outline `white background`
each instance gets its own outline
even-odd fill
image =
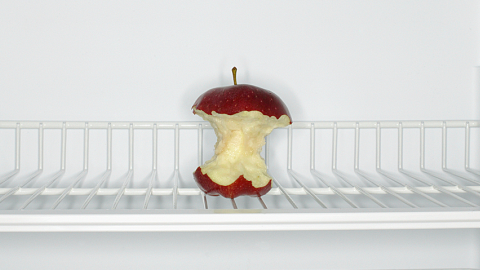
[[[190,108],[198,95],[211,88],[231,84],[231,67],[238,66],[238,82],[252,84],[274,91],[289,105],[293,120],[343,120],[476,119],[480,118],[478,86],[474,91],[474,67],[479,64],[479,1],[208,1],[67,1],[4,1],[0,7],[0,85],[1,93],[0,120],[100,120],[171,121],[200,120],[191,114]]]
[[[0,120],[135,121],[199,121],[189,110],[196,98],[207,89],[232,83],[230,70],[235,65],[238,69],[238,81],[259,86],[276,92],[288,105],[294,121],[349,120],[385,120],[480,119],[480,1],[206,1],[39,1],[4,1],[0,3]],[[16,267],[59,268],[154,268],[181,263],[189,267],[252,268],[256,266],[283,268],[421,268],[480,267],[476,251],[480,250],[479,230],[430,230],[426,231],[310,232],[267,233],[133,234],[0,234],[1,263],[12,269]]]

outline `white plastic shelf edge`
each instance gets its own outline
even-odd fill
[[[321,212],[315,211],[289,211],[255,210],[154,210],[145,212],[136,210],[111,212],[103,210],[97,211],[93,210],[87,211],[70,210],[62,211],[57,210],[39,213],[38,211],[24,211],[14,214],[0,210],[0,232],[90,232],[113,231],[121,232],[162,231],[270,231],[293,230],[380,230],[403,229],[444,229],[467,228],[480,228],[480,209],[460,211],[423,211],[391,211],[387,212],[373,211],[352,212],[348,211]]]

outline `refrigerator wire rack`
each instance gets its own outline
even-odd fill
[[[0,231],[51,230],[264,230],[307,229],[448,228],[480,227],[480,173],[476,167],[480,156],[477,133],[480,129],[480,121],[446,120],[442,121],[338,121],[296,122],[285,128],[280,129],[275,140],[283,142],[285,162],[278,165],[279,152],[275,152],[276,163],[272,165],[271,136],[267,136],[263,154],[272,178],[272,190],[263,197],[243,197],[235,199],[214,198],[203,194],[195,185],[192,177],[182,173],[180,167],[196,160],[197,164],[188,164],[193,169],[204,162],[206,136],[213,140],[212,134],[204,131],[212,129],[207,122],[116,122],[0,121],[0,139],[3,149],[0,153],[4,162],[0,176]],[[142,143],[150,146],[151,168],[141,186],[134,185],[136,133],[141,131],[149,133],[151,139]],[[128,132],[126,136],[120,136],[127,148],[124,152],[127,172],[110,184],[115,167],[112,161],[117,158],[114,132],[120,130]],[[81,169],[65,180],[70,149],[67,145],[67,138],[73,130],[83,132],[81,142],[76,144],[76,161],[82,161]],[[159,137],[159,131],[167,131],[173,150],[167,156],[173,166],[171,178],[161,174],[159,168],[159,140],[165,141],[163,132]],[[87,185],[92,159],[92,150],[104,152],[106,168]],[[59,168],[51,175],[40,179],[46,165],[56,163],[44,154],[53,144],[59,151]],[[308,173],[293,168],[296,145],[302,145],[309,160]],[[322,152],[322,160],[327,153],[330,159],[329,173],[318,162],[320,138],[318,133],[327,134],[329,153]],[[361,168],[362,163],[361,145],[366,142],[373,146],[374,168]],[[396,150],[396,172],[383,168],[382,151],[387,148]],[[36,156],[36,170],[22,177],[25,150],[28,156]],[[426,152],[432,144],[441,154],[439,170],[429,168],[431,154]],[[91,135],[93,129],[102,131],[104,149],[93,149]],[[408,153],[409,164],[412,150],[417,151],[418,173],[403,165]],[[396,143],[385,144],[381,137],[388,130],[395,133]],[[180,134],[187,130],[196,131],[195,140],[182,141]],[[347,159],[353,167],[347,170],[339,168],[338,159]],[[181,160],[181,144],[189,144],[189,157]],[[56,130],[59,135],[45,143],[46,130]],[[461,135],[452,139],[446,134],[451,130],[460,130]],[[353,158],[343,156],[345,141],[348,137],[347,152],[353,154]],[[447,161],[462,164],[461,169],[449,167]],[[274,166],[281,167],[285,174],[271,173]],[[300,142],[294,140],[296,131],[303,131]],[[128,200],[142,198],[135,208]],[[34,136],[22,137],[24,131],[35,132]],[[425,136],[431,130],[435,130],[440,136]],[[161,204],[151,204],[155,198],[162,198]],[[417,140],[412,140],[410,130],[415,130]],[[64,203],[79,198],[81,203]],[[450,155],[450,143],[456,147]],[[101,200],[105,197],[112,198],[108,203]],[[367,130],[366,140],[359,139]],[[25,144],[36,149],[23,149]],[[339,133],[347,130],[351,136]],[[98,198],[101,203],[91,203]],[[9,169],[6,164],[14,164]]]

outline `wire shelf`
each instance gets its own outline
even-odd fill
[[[191,173],[211,155],[215,137],[208,122],[96,122],[0,121],[0,230],[97,230],[119,228],[126,231],[132,214],[142,215],[131,230],[185,230],[276,229],[315,229],[350,228],[388,228],[429,227],[480,227],[480,135],[480,121],[349,121],[295,122],[291,126],[276,130],[268,136],[262,153],[273,181],[272,190],[262,198],[240,197],[234,200],[204,195],[195,184]],[[242,213],[243,221],[212,218],[219,213]],[[76,220],[77,215],[96,217],[86,226],[80,219],[70,224],[68,220]],[[118,223],[104,223],[113,216],[119,217]],[[268,213],[268,221],[260,219],[258,213]],[[173,229],[164,224],[175,220],[177,225]],[[375,216],[366,224],[367,213]],[[47,214],[50,218],[47,223],[40,222]]]

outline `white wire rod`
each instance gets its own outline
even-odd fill
[[[204,192],[200,191],[200,195],[202,196],[202,200],[204,209],[208,209],[208,205],[207,198],[206,194]]]
[[[108,124],[107,133],[107,170],[111,170],[112,168],[112,132],[111,123]]]
[[[445,120],[442,125],[442,171],[456,178],[460,178],[473,183],[480,185],[480,181],[463,176],[460,174],[454,171],[447,168],[447,124]],[[471,126],[471,123],[469,121],[468,126]],[[465,128],[467,125],[466,123]]]
[[[27,177],[26,181],[21,185],[15,186],[17,187],[12,187],[8,192],[1,197],[0,198],[0,203],[2,202],[21,188],[25,187],[27,185],[32,181],[38,177],[43,171],[43,148],[44,144],[43,135],[44,135],[43,128],[43,124],[40,124],[38,131],[38,165],[37,169],[34,173]]]
[[[89,132],[88,123],[85,123],[84,134],[84,151],[83,168],[82,172],[78,175],[68,188],[63,192],[53,204],[51,209],[55,209],[63,200],[68,194],[77,184],[85,179],[88,173],[88,168],[89,158],[88,154],[89,142]],[[65,170],[66,152],[66,124],[64,122],[62,130],[62,141],[65,145],[62,145],[62,170]]]
[[[303,184],[303,182],[299,180],[299,176],[295,174],[295,172],[290,169],[288,170],[287,171],[288,175],[304,189],[318,204],[324,208],[328,208],[324,202],[319,199],[316,195],[310,188]]]
[[[459,189],[464,190],[464,191],[474,195],[480,197],[480,193],[466,186],[460,185],[457,183],[448,179],[442,177],[433,172],[426,169],[421,169],[422,172],[426,174],[430,175],[430,176],[447,183],[458,188]]]
[[[388,187],[382,186],[380,188],[387,193],[395,197],[404,203],[408,205],[413,208],[419,208],[419,206],[406,199],[398,194],[392,191],[392,189]]]
[[[288,140],[288,159],[287,172],[290,178],[292,179],[305,189],[308,194],[321,206],[324,208],[327,208],[326,204],[322,201],[311,191],[309,187],[304,184],[292,169],[292,141],[293,137],[291,125],[290,127],[289,125],[287,138]]]
[[[67,190],[69,196],[88,196],[96,188],[73,188],[68,192],[67,188],[46,188],[39,194],[42,196],[59,196]],[[197,196],[201,194],[200,188],[178,188],[178,196]],[[124,192],[124,196],[144,196],[149,188],[126,188]],[[112,196],[117,195],[121,188],[98,188],[96,195],[99,196]],[[152,196],[171,196],[173,193],[173,188],[153,188],[151,192]],[[313,193],[319,195],[337,195],[331,188],[321,187],[323,188],[311,188]],[[284,190],[287,194],[294,195],[309,195],[303,188],[299,187],[297,188],[284,188]],[[37,192],[38,188],[23,188],[12,194],[15,196],[31,195]],[[399,194],[415,194],[415,192],[405,187],[395,186],[397,187],[387,187],[393,192]],[[338,189],[341,193],[349,195],[361,195],[361,193],[353,187],[339,187]],[[377,187],[364,187],[364,191],[373,194],[384,195],[389,193]],[[441,192],[430,187],[422,186],[424,187],[417,187],[418,190],[424,193],[433,194],[441,194]],[[273,187],[265,196],[284,196],[283,192],[277,187]],[[441,186],[445,189],[453,193],[466,193],[465,191],[460,189],[456,186]],[[0,188],[0,195],[7,193],[11,188]],[[480,186],[467,186],[473,190],[480,192]],[[108,175],[110,171],[106,171],[102,176]]]
[[[470,123],[468,122],[466,123],[465,132],[465,170],[470,173],[475,175],[478,177],[480,176],[480,172],[470,168]]]
[[[414,208],[418,208],[418,206],[410,201],[404,198],[398,194],[394,192],[389,188],[384,186],[378,186],[377,184],[378,187],[384,191],[385,191],[386,194],[389,194],[400,200],[402,202],[409,206]],[[355,169],[355,173],[361,177],[369,182],[372,182],[367,175],[366,175],[359,169]]]
[[[440,187],[418,177],[407,171],[400,166],[398,168],[399,173],[400,173],[427,186],[429,186],[435,189],[467,204],[474,207],[479,206],[475,204]],[[420,127],[420,168],[425,168],[425,154],[424,156],[425,148],[425,130],[423,122]],[[403,140],[399,141],[400,144],[399,149],[402,154],[399,154],[399,156],[403,156]],[[399,134],[403,134],[402,130],[399,126],[400,129]],[[399,162],[401,164],[404,162]]]
[[[174,132],[175,139],[174,144],[175,148],[174,157],[174,182],[172,200],[173,209],[177,209],[178,193],[179,183],[180,179],[179,172],[179,141],[180,137],[179,130],[179,124],[175,124],[175,134]]]
[[[198,131],[197,129],[198,137],[198,166],[201,166],[203,163],[203,124],[200,123],[198,126]],[[202,193],[200,194],[204,208],[204,209],[208,209],[208,204],[206,195],[204,192],[200,192]]]
[[[26,208],[37,196],[44,192],[45,189],[52,185],[55,181],[63,176],[65,172],[64,170],[61,170],[57,172],[47,184],[42,186],[42,187],[37,188],[33,194],[29,197],[19,209],[22,210]]]
[[[418,177],[415,176],[411,173],[405,170],[401,169],[399,169],[399,172],[405,175],[410,178],[415,180],[441,192],[442,193],[446,194],[471,206],[474,207],[479,206],[463,198],[448,191],[444,189],[439,186],[430,184],[426,181],[423,180]],[[447,205],[447,207],[451,207],[449,206]]]
[[[342,129],[354,129],[357,122],[360,124],[360,128],[376,128],[377,124],[380,123],[381,128],[397,128],[399,122],[403,123],[404,128],[419,128],[421,123],[424,122],[425,127],[432,127],[441,128],[444,122],[450,128],[465,128],[467,121],[471,127],[480,127],[480,120],[459,120],[439,121],[435,120],[427,121],[416,121],[417,120],[399,121],[395,121],[307,121],[300,121],[291,123],[294,129],[310,129],[310,125],[313,123],[317,129],[332,129],[334,124],[337,123],[337,128]],[[208,129],[212,128],[208,122],[202,121],[183,122],[161,121],[146,122],[146,121],[125,122],[119,121],[108,122],[96,121],[89,121],[87,126],[91,129],[106,129],[110,123],[113,129],[128,129],[131,123],[134,129],[151,129],[155,123],[159,129],[174,129],[178,123],[180,129],[197,129],[199,124]],[[43,123],[45,129],[61,129],[64,122],[68,129],[85,129],[85,122],[77,121],[60,122],[58,121],[0,121],[0,129],[15,129],[18,122],[21,129],[34,129],[39,128],[40,123]]]
[[[360,141],[360,128],[358,123],[357,122],[355,129],[355,144],[354,165],[354,172],[361,177],[367,181],[375,186],[379,187],[387,193],[393,196],[409,206],[414,208],[418,208],[418,206],[406,199],[392,191],[388,188],[382,185],[377,184],[376,182],[372,180],[364,173],[360,170],[359,163]]]
[[[337,177],[353,187],[354,189],[358,190],[359,193],[364,195],[370,199],[375,203],[381,207],[384,208],[389,208],[388,206],[383,203],[379,200],[374,197],[369,193],[364,190],[364,188],[354,185],[351,184],[350,181],[347,180],[347,177],[343,176],[339,171],[333,170],[332,171]]]
[[[121,187],[119,192],[116,197],[112,206],[112,209],[116,209],[120,200],[123,195],[125,190],[131,181],[133,177],[134,171],[134,133],[133,124],[130,124],[129,133],[129,166],[127,175]]]
[[[84,151],[83,168],[84,170],[88,170],[89,160],[89,132],[88,123],[86,123],[86,126],[84,130]]]
[[[259,201],[263,208],[264,209],[268,209],[265,203],[261,197],[259,197],[261,196],[257,197]]]
[[[66,128],[66,124],[64,121],[62,124],[62,129],[61,134],[62,138],[61,140],[62,144],[61,149],[61,164],[60,168],[61,170],[65,170],[66,168],[66,143],[67,135]]]
[[[413,187],[398,180],[391,176],[387,173],[381,169],[381,129],[379,123],[376,128],[376,172],[382,175],[393,182],[399,185],[412,192],[417,194],[438,205],[444,207],[448,207],[447,205],[435,199],[421,191],[419,188]],[[403,133],[402,125],[403,127],[403,122],[398,123],[398,127],[400,127],[399,132],[399,136],[398,140],[399,140],[398,162],[399,166],[403,163],[403,154],[401,150],[403,147],[399,144],[403,143],[403,136],[401,130]]]
[[[465,127],[467,122],[471,122],[471,127],[480,127],[480,120],[473,121],[465,120],[441,121],[437,121],[433,120],[433,121],[332,121],[310,122],[297,122],[293,123],[293,128],[301,128],[306,129],[310,128],[310,124],[313,123],[317,129],[332,129],[336,122],[336,124],[338,129],[355,129],[358,122],[360,128],[368,128],[375,129],[379,124],[381,128],[397,128],[399,122],[403,123],[404,128],[416,128],[420,127],[421,122],[425,122],[424,123],[426,127],[435,127],[440,128],[445,121],[448,127]]]
[[[0,180],[0,184],[4,183],[5,182],[20,172],[20,153],[21,137],[21,133],[20,124],[18,123],[16,124],[15,133],[15,167],[13,171],[9,173],[8,173]]]
[[[107,169],[97,184],[91,191],[88,195],[82,206],[82,209],[85,209],[101,187],[110,178],[112,170],[112,132],[111,123],[108,123],[107,128],[107,163],[106,165]]]
[[[125,191],[124,196],[145,196],[148,188],[127,188]],[[70,196],[86,196],[90,194],[93,188],[72,188],[68,194]],[[197,188],[180,188],[178,192],[180,196],[197,196],[202,192]],[[112,196],[117,195],[120,189],[118,188],[100,188],[97,193],[97,196]],[[173,188],[154,188],[152,191],[152,196],[171,196],[173,192]],[[40,194],[43,196],[56,196],[62,194],[66,188],[47,188]],[[330,188],[311,188],[314,193],[320,195],[327,195],[332,196],[336,195]],[[288,194],[295,195],[309,195],[303,188],[285,188],[285,190]],[[31,195],[37,190],[34,188],[25,188],[17,191],[13,196]],[[414,194],[416,193],[404,187],[390,187],[393,192],[400,194]],[[343,188],[338,188],[344,193],[350,195],[361,195],[360,192],[352,187],[345,187]],[[364,188],[368,193],[382,195],[388,194],[387,192],[379,188]],[[264,196],[283,196],[282,192],[278,187],[274,187]],[[429,187],[418,187],[423,192],[433,194],[441,194],[441,192]],[[466,193],[466,192],[454,186],[445,186],[443,187],[453,193]],[[0,188],[0,194],[4,194],[10,189],[6,188]],[[471,186],[471,188],[480,191],[480,187],[476,186]]]
[[[413,208],[417,208],[420,207],[415,204],[404,198],[392,190],[392,188],[383,186],[379,186],[379,188],[385,192],[385,194],[389,194],[393,196],[409,206]],[[368,181],[369,180],[367,176],[360,170],[357,170],[356,173]]]
[[[433,174],[429,173],[425,168],[425,159],[426,161],[425,152],[425,128],[422,122],[420,129],[420,171],[426,174],[434,177],[445,182],[455,185],[454,181],[449,181],[445,179],[438,177]],[[474,207],[479,206],[471,202],[446,190],[431,183],[414,176],[409,173],[401,167],[399,165],[399,170],[411,178],[416,180],[426,185],[429,185],[436,189],[453,197],[469,205]],[[467,192],[471,193],[475,195],[480,196],[480,194],[470,189],[462,187],[464,186],[457,184],[456,185],[460,188]],[[402,149],[400,149],[403,153],[403,142],[402,145]],[[401,134],[401,129],[398,134]]]
[[[179,127],[178,123],[175,127],[175,134],[174,132],[175,139],[175,143],[174,141],[175,147],[175,154],[174,159],[175,157],[174,164],[174,169],[177,170],[179,169],[179,147],[180,141],[179,143],[180,137]]]
[[[359,206],[352,201],[341,192],[340,193],[339,189],[333,186],[326,184],[326,183],[322,178],[320,175],[320,173],[314,169],[310,171],[313,177],[320,180],[323,183],[330,189],[332,190],[332,192],[340,197],[345,201],[351,206],[354,208],[360,208]]]
[[[292,206],[294,209],[298,209],[298,207],[291,197],[289,195],[285,190],[281,184],[275,179],[269,171],[269,137],[268,135],[265,139],[265,162],[267,169],[267,174],[271,176],[272,177],[272,181],[279,189],[287,200]]]
[[[129,170],[125,179],[123,183],[118,192],[111,209],[116,209],[121,198],[124,195],[126,187],[127,187],[133,177],[133,170]]]
[[[292,206],[294,209],[298,209],[298,207],[289,194],[286,190],[286,189],[282,187],[278,181],[273,177],[272,176],[272,181],[278,188],[287,200]],[[271,175],[268,171],[266,172],[270,175]],[[303,187],[302,190],[304,190]]]
[[[64,190],[60,196],[57,199],[52,206],[51,209],[55,209],[63,200],[78,183],[85,178],[88,172],[89,171],[83,170],[74,180],[71,185],[64,189]]]
[[[9,189],[9,191],[5,193],[1,198],[0,196],[0,203],[2,202],[10,196],[17,192],[21,187],[23,187],[29,183],[33,180],[37,178],[42,172],[42,170],[38,170],[26,178],[28,179],[20,186],[13,187]]]
[[[97,184],[88,194],[88,196],[84,202],[81,208],[82,209],[86,209],[86,208],[95,195],[97,195],[100,189],[109,178],[111,175],[112,170],[107,170],[102,176],[100,180]]]
[[[151,194],[151,191],[154,185],[155,180],[157,176],[157,152],[158,152],[157,147],[158,135],[157,126],[155,123],[152,130],[152,171],[150,180],[146,195],[145,196],[143,208],[146,209],[148,208],[148,205]]]
[[[232,198],[230,199],[233,209],[238,209],[237,205],[234,199],[235,198]]]
[[[39,195],[47,188],[51,186],[64,175],[65,171],[66,157],[66,130],[64,126],[65,125],[63,125],[61,137],[61,154],[60,158],[61,160],[60,169],[52,178],[48,183],[40,187],[34,192],[30,198],[26,200],[22,206],[21,205],[20,209],[24,209]]]
[[[43,170],[44,146],[44,136],[43,125],[41,122],[38,132],[38,168],[39,170]]]
[[[150,178],[149,185],[146,192],[144,202],[143,209],[147,209],[148,207],[149,202],[151,195],[151,194],[155,180],[157,176],[157,171],[156,169],[152,171]]]
[[[20,170],[20,152],[21,138],[21,134],[20,123],[17,123],[16,126],[16,130],[15,134],[16,136],[16,140],[15,159],[15,168],[16,170]]]
[[[351,186],[358,190],[359,192],[367,197],[382,208],[389,208],[389,207],[374,197],[370,194],[364,191],[363,188],[353,184],[337,170],[337,142],[338,132],[337,125],[338,124],[334,123],[332,141],[333,139],[332,146],[332,167],[331,169],[333,174],[346,183]]]
[[[158,133],[157,126],[158,125],[154,124],[152,132],[152,168],[155,172],[157,170],[158,156]]]
[[[287,170],[291,170],[292,168],[292,126],[290,125],[288,126],[287,135]]]
[[[426,191],[420,187],[414,187],[407,184],[405,184],[394,178],[389,175],[384,171],[380,168],[381,169],[377,169],[377,173],[378,173],[384,176],[388,179],[400,185],[411,192],[419,195],[436,204],[443,207],[447,207],[449,206],[437,200],[426,194],[425,195]],[[427,187],[425,188],[431,189],[431,187]],[[392,190],[394,189],[392,188],[388,188]],[[431,193],[433,192],[428,192]]]
[[[0,179],[0,184],[1,184],[7,181],[17,174],[18,174],[20,170],[18,169],[14,169],[14,170],[6,174],[1,178]]]
[[[156,123],[158,129],[174,129],[176,124],[179,122],[146,122],[140,121],[132,122],[110,121],[109,122],[91,121],[87,122],[73,121],[60,122],[56,121],[44,121],[40,122],[32,121],[23,121],[19,122],[9,121],[0,121],[0,129],[8,129],[15,128],[15,125],[12,126],[13,123],[19,123],[21,129],[37,129],[40,123],[43,123],[45,129],[61,129],[64,123],[67,129],[83,129],[87,127],[90,129],[107,129],[109,125],[113,129],[129,129],[132,124],[134,129],[152,129]],[[196,128],[199,122],[181,122],[181,128]]]
[[[0,184],[4,183],[5,182],[20,172],[20,152],[21,138],[21,134],[20,123],[16,123],[15,130],[15,165],[14,170],[8,173],[1,178],[0,179]]]
[[[201,166],[203,163],[203,125],[201,122],[198,126],[198,131],[197,129],[198,135],[198,166]],[[202,201],[204,209],[208,209],[208,203],[206,194],[204,192],[200,192],[200,194]]]
[[[381,185],[380,186],[376,185],[387,194],[389,194],[393,196],[409,206],[414,208],[418,208],[418,206],[396,193],[392,191],[392,189],[388,187]],[[355,173],[367,181],[371,183],[375,184],[368,176],[359,169],[355,169]]]
[[[172,197],[172,205],[173,209],[177,209],[178,203],[178,198],[179,194],[178,190],[181,188],[179,188],[180,176],[179,170],[174,170],[173,179]]]
[[[204,165],[203,164],[203,126],[204,125],[200,124],[198,126],[198,166]]]
[[[401,168],[403,167],[403,123],[399,121],[398,126],[398,158],[397,163],[398,161],[398,167]],[[415,204],[405,199],[397,194],[399,199],[403,201],[405,203],[415,208],[419,207]],[[378,140],[377,142],[377,147],[381,147]],[[381,134],[377,134],[377,138],[380,138]],[[380,152],[377,153],[378,157],[379,159],[380,157]],[[376,163],[380,166],[380,160]],[[391,178],[387,176],[388,178],[392,180]]]
[[[133,124],[130,124],[129,133],[129,170],[132,171],[134,170],[134,133]]]

